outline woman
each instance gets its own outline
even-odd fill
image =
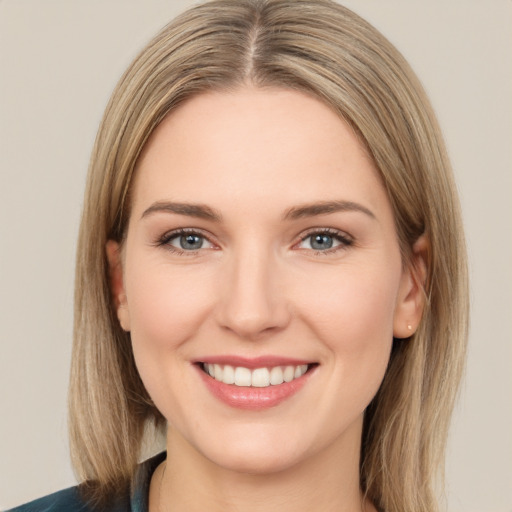
[[[437,124],[420,85],[401,56],[377,31],[347,9],[327,1],[276,1],[213,1],[188,11],[163,30],[130,66],[109,103],[93,150],[78,249],[75,315],[75,339],[70,400],[72,451],[82,485],[27,506],[27,510],[79,510],[238,510],[285,509],[418,511],[437,510],[431,483],[443,456],[447,425],[463,364],[467,303],[465,258],[459,209],[449,165]],[[143,444],[151,438],[153,428],[167,430],[167,452],[137,467]]]

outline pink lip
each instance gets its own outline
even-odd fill
[[[285,382],[279,385],[272,385],[264,388],[239,386],[227,384],[216,380],[204,372],[199,363],[195,365],[201,378],[210,392],[221,401],[231,407],[254,411],[266,409],[276,406],[294,395],[305,385],[316,368],[315,366],[299,378],[287,383]],[[308,364],[304,362],[297,363],[293,362],[274,364],[276,363],[268,364],[269,359],[265,359],[267,364],[262,363],[263,359],[259,360],[257,364],[251,364],[251,366],[247,366],[247,361],[240,363],[241,358],[228,358],[218,359],[218,364],[233,364],[233,359],[239,361],[233,366],[242,366],[252,368],[283,365],[289,365]],[[206,360],[210,363],[215,364],[214,358],[210,358]],[[278,361],[284,361],[280,357]],[[231,363],[225,362],[229,359]],[[254,359],[249,362],[254,363]]]
[[[197,360],[196,363],[205,363],[227,365],[244,367],[249,369],[253,369],[266,367],[285,366],[296,366],[313,363],[312,361],[276,356],[268,355],[251,358],[229,355],[219,355],[217,356],[206,356],[203,358]]]

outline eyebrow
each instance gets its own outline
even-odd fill
[[[284,215],[284,220],[294,220],[302,218],[323,215],[340,212],[360,212],[365,214],[374,220],[376,218],[373,212],[361,204],[350,201],[338,200],[333,201],[326,201],[296,206],[286,211]]]
[[[143,212],[141,219],[157,212],[165,212],[194,217],[202,219],[220,222],[222,221],[222,217],[219,212],[205,205],[201,204],[167,202],[156,202],[153,204]]]
[[[283,220],[294,220],[340,212],[349,212],[354,211],[363,213],[373,219],[376,218],[372,211],[361,204],[350,201],[337,200],[333,201],[325,201],[301,205],[288,209],[283,216]],[[222,215],[217,211],[206,205],[201,204],[160,201],[154,203],[142,213],[141,219],[154,213],[161,212],[171,213],[204,219],[222,223]]]

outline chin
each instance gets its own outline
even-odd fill
[[[299,463],[301,459],[297,454],[291,454],[285,453],[281,450],[272,449],[264,450],[256,450],[254,449],[246,451],[229,449],[227,453],[220,454],[216,453],[209,457],[210,461],[226,470],[242,474],[265,475],[282,472]]]
[[[290,439],[290,435],[284,436],[274,428],[272,432],[261,429],[243,429],[243,432],[226,432],[222,437],[208,440],[203,437],[199,443],[192,443],[192,448],[201,455],[217,466],[230,471],[248,474],[258,474],[262,475],[276,473],[289,469],[307,457],[306,453],[298,439]]]

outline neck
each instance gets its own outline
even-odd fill
[[[364,503],[359,486],[359,468],[360,428],[357,442],[345,436],[323,451],[302,460],[293,466],[277,472],[258,474],[238,471],[224,468],[207,459],[192,446],[177,432],[171,428],[168,432],[167,443],[168,460],[156,471],[151,482],[150,503],[150,512],[205,512],[229,512],[241,510],[245,512],[261,512],[271,510],[283,512],[304,512],[314,510],[326,512],[372,512],[376,510],[368,503]]]

